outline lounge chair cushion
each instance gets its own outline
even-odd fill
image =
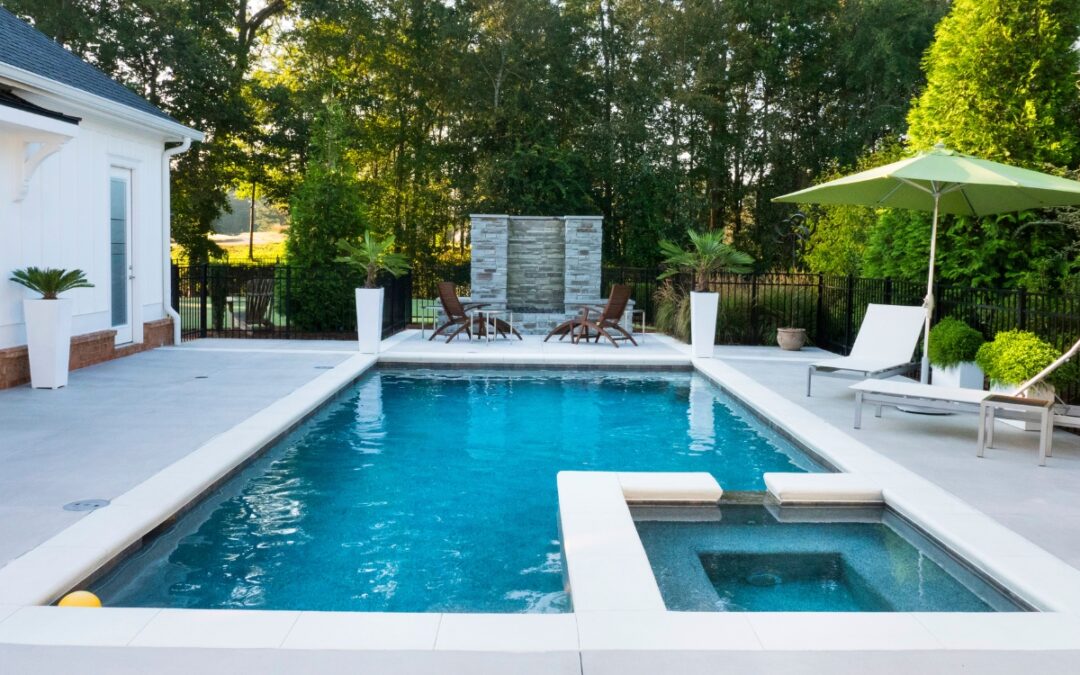
[[[821,369],[830,369],[860,372],[876,372],[893,368],[910,362],[910,360],[899,361],[901,362],[849,356],[817,361],[811,365]]]
[[[850,386],[850,390],[932,400],[973,404],[977,405],[984,399],[992,394],[991,392],[982,390],[938,386],[903,380],[886,380],[868,379]]]

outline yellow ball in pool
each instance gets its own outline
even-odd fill
[[[88,591],[80,590],[69,593],[59,601],[58,605],[62,607],[101,607],[102,603],[96,595]]]

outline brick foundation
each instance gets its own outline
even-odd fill
[[[166,318],[144,323],[144,341],[140,343],[115,346],[116,331],[110,329],[74,336],[71,340],[70,371],[173,343],[172,318]],[[8,388],[28,383],[30,379],[28,352],[26,345],[0,349],[0,389]]]

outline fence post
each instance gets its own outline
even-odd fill
[[[1017,301],[1017,310],[1018,314],[1017,321],[1019,330],[1027,330],[1027,306],[1028,302],[1027,291],[1025,288],[1021,287],[1018,292]]]
[[[170,266],[171,268],[171,279],[170,300],[172,308],[179,313],[180,303],[180,273],[179,266],[173,262]]]
[[[209,264],[205,262],[201,265],[200,296],[199,325],[199,335],[202,339],[207,337],[207,325],[208,321],[207,316],[208,306],[207,308],[208,290],[208,276]]]
[[[750,301],[749,332],[746,338],[746,344],[759,344],[759,334],[757,322],[758,318],[757,305],[757,283],[758,275],[755,273],[751,273],[751,296]]]
[[[893,294],[893,281],[891,277],[884,279],[884,291],[883,304],[889,305],[893,304],[892,300]]]
[[[285,284],[284,301],[285,327],[286,339],[291,338],[291,267],[285,264]]]
[[[845,335],[844,340],[844,349],[845,353],[849,353],[852,345],[854,297],[854,285],[855,279],[854,275],[850,274],[847,276],[846,289]]]
[[[824,273],[818,273],[817,290],[816,326],[814,342],[817,346],[822,347],[827,344],[828,340],[826,336],[826,320],[824,306]]]

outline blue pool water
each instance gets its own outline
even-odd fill
[[[635,521],[668,609],[683,611],[798,611],[841,612],[1018,611],[1018,605],[890,511],[880,509],[772,507],[735,505],[704,509],[634,509]]]
[[[727,490],[761,490],[764,471],[821,470],[809,458],[761,425],[700,376],[683,372],[509,371],[381,369],[365,376],[140,552],[133,555],[95,588],[107,605],[321,610],[547,612],[568,610],[558,537],[556,475],[559,470],[710,471]]]

